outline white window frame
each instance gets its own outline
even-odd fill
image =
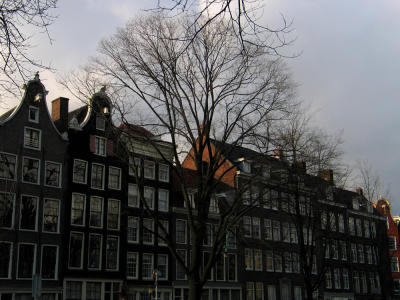
[[[83,184],[87,184],[88,166],[88,162],[84,160],[78,159],[74,159],[73,170],[73,179],[72,179],[74,183]],[[84,181],[78,181],[75,175],[75,166],[76,162],[80,162],[84,163],[85,167]]]
[[[103,197],[95,196],[91,196],[89,200],[90,200],[89,205],[89,227],[94,228],[103,228],[104,224],[104,199]],[[91,225],[92,212],[91,201],[94,197],[95,198],[101,199],[101,222],[100,220],[101,225],[99,226],[97,226]]]
[[[151,269],[150,267],[151,272],[149,273],[152,273],[153,269],[154,271],[154,254],[152,253],[143,253],[142,256],[142,265],[141,263],[142,269],[142,280],[153,280],[153,278],[152,274],[150,274],[150,276],[149,277],[145,277],[144,274],[144,267],[143,262],[144,264],[144,258],[143,260],[144,255],[149,255],[147,256],[151,257]]]
[[[60,202],[62,202],[58,199],[50,198],[44,198],[43,203],[42,220],[42,231],[48,233],[54,234],[58,234],[60,231],[60,207],[61,209]],[[45,228],[45,207],[46,200],[55,201],[57,201],[58,205],[57,212],[58,210],[57,223],[57,228],[56,232],[46,231]]]
[[[158,210],[164,212],[168,212],[169,210],[169,190],[163,189],[158,189]],[[161,194],[164,193],[165,193],[166,197],[165,201],[166,203],[166,209],[160,209],[161,198]]]
[[[143,202],[146,202],[149,210],[154,210],[155,191],[155,188],[150,186],[145,186],[143,192]],[[150,200],[150,204],[146,199],[146,192],[147,190],[152,191],[152,196]],[[143,208],[146,209],[147,209],[144,203],[143,204]]]
[[[144,178],[149,179],[155,179],[155,165],[156,165],[154,161],[146,160],[144,160],[143,167]],[[152,168],[152,174],[146,174],[146,168],[149,168],[147,167]]]
[[[107,235],[106,244],[106,256],[105,269],[108,271],[119,271],[119,265],[120,259],[119,254],[120,250],[120,241],[119,236],[109,235]],[[117,242],[117,247],[116,252],[117,256],[116,267],[115,269],[109,269],[108,266],[107,243],[109,238],[116,238]]]
[[[23,245],[33,245],[34,247],[33,260],[32,275],[33,275],[36,269],[37,259],[37,244],[33,243],[23,242],[19,243],[18,242],[18,247],[17,262],[16,275],[16,279],[21,280],[29,280],[33,277],[26,278],[22,277],[19,276],[19,262],[20,246]]]
[[[8,272],[7,277],[0,277],[0,279],[11,279],[11,274],[13,262],[13,254],[14,250],[13,248],[14,244],[12,242],[8,241],[6,241],[0,240],[0,243],[9,244],[10,246],[9,257]]]
[[[87,265],[88,270],[101,270],[102,266],[103,242],[103,235],[101,234],[93,233],[89,233],[88,238],[88,252],[87,250],[88,257],[88,262],[87,260],[88,267]],[[98,268],[94,268],[89,266],[89,261],[91,253],[90,250],[90,237],[92,236],[96,236],[100,237],[100,245],[99,262],[99,266]]]
[[[128,206],[131,207],[138,207],[140,206],[140,202],[138,186],[137,184],[129,183],[128,184]],[[136,191],[136,205],[131,205],[131,204],[129,200],[130,197],[134,196],[134,194],[130,192]]]
[[[55,247],[56,249],[56,256],[55,273],[55,278],[49,279],[44,279],[43,277],[43,280],[58,280],[58,275],[59,257],[59,246],[57,245],[46,244],[42,244],[41,247],[41,261],[40,270],[40,274],[42,274],[43,262],[45,258],[43,256],[43,249],[45,246],[50,247]]]
[[[138,279],[139,267],[139,253],[137,252],[128,251],[127,254],[127,273],[126,278],[129,279]],[[129,266],[130,262],[129,257],[130,254],[133,254],[136,258],[136,262],[135,271],[136,275],[134,276],[130,276],[128,270],[129,270]]]
[[[94,138],[94,154],[99,156],[106,157],[107,155],[107,139],[104,137],[99,136],[95,135]]]
[[[58,162],[50,161],[45,161],[44,183],[44,185],[49,187],[60,188],[62,184],[62,164]],[[50,185],[46,183],[47,179],[47,169],[48,163],[54,164],[59,166],[58,181],[58,185]]]
[[[131,218],[135,221],[136,221],[136,240],[129,240],[129,236],[127,233],[127,242],[130,244],[135,244],[139,243],[140,230],[140,218],[136,216],[128,216],[128,222],[127,224],[128,228],[132,228],[134,227],[129,227],[130,222],[129,221],[130,217]]]
[[[176,219],[175,223],[176,223],[177,225],[178,221],[183,223],[184,225],[184,242],[180,241],[179,242],[176,238],[176,243],[179,244],[187,244],[187,224],[186,220],[182,219]],[[177,229],[178,226],[174,227]],[[177,236],[176,233],[175,236]]]
[[[3,179],[12,181],[16,181],[17,179],[17,172],[18,160],[18,156],[14,154],[5,152],[0,152],[0,165],[3,160],[3,158],[2,160],[3,155],[8,156],[13,156],[15,160],[14,168],[13,172],[14,176],[14,178],[2,177],[1,175],[0,178]]]
[[[34,123],[38,124],[39,122],[39,108],[34,106],[29,106],[28,115],[28,121]],[[31,117],[31,111],[35,113],[34,114],[35,118],[33,120]]]
[[[164,182],[169,182],[169,165],[160,163],[158,166],[159,169],[158,176],[159,181]],[[161,170],[163,168],[165,168],[166,174],[166,178],[164,178],[164,177],[160,175],[163,174]]]
[[[143,232],[142,241],[144,245],[153,245],[154,243],[154,223],[155,223],[153,219],[151,218],[143,218]],[[147,234],[151,235],[151,241],[145,241],[144,238],[144,231],[147,230],[148,232]],[[151,227],[150,229],[146,226],[145,225],[145,220],[148,221],[148,219],[151,223]]]
[[[75,231],[70,231],[69,237],[68,256],[68,269],[75,270],[82,270],[83,268],[83,263],[85,244],[85,235],[83,232]],[[70,264],[71,263],[70,261],[71,253],[70,255],[71,245],[71,240],[72,234],[78,234],[82,236],[82,241],[81,254],[80,263],[80,267],[71,267]]]
[[[25,194],[21,194],[20,200],[19,221],[19,230],[23,231],[36,232],[38,231],[38,224],[39,206],[39,197],[31,195]],[[25,229],[21,228],[22,212],[22,207],[23,207],[22,203],[22,199],[24,196],[31,197],[36,199],[36,208],[35,225],[35,229],[31,230],[32,229]]]
[[[249,248],[245,248],[244,250],[245,266],[245,270],[248,271],[253,271],[254,269],[254,258],[253,249]],[[246,265],[246,258],[248,259],[249,263],[249,265]]]
[[[178,272],[177,272],[179,268],[183,268],[182,267],[179,263],[177,259],[176,261],[175,276],[176,281],[177,280],[187,280],[187,275],[185,271],[184,273],[184,277],[182,278],[178,278]],[[181,256],[179,253],[181,252],[183,253],[183,257],[181,257],[185,265],[187,264],[187,250],[185,249],[178,249],[176,250],[178,255]],[[212,279],[213,277],[213,267],[212,270],[210,271],[210,275]],[[208,252],[203,252],[203,265],[204,263],[204,257],[205,253],[211,254]]]
[[[169,265],[168,254],[164,254],[164,253],[162,254],[158,254],[157,257],[157,269],[159,266],[159,262],[158,258],[161,256],[167,257],[166,258],[166,263],[165,270],[166,268],[166,273],[165,275],[167,276],[160,276],[159,275],[158,280],[168,280],[169,274],[168,269]]]
[[[93,189],[100,190],[104,190],[105,176],[105,165],[96,163],[92,163],[91,174],[91,188]],[[102,183],[100,188],[93,185],[93,172],[94,166],[99,166],[103,168],[102,177]]]
[[[35,150],[41,150],[41,135],[42,131],[40,129],[26,126],[24,128],[24,148]],[[35,131],[39,133],[38,142],[38,147],[31,146],[32,142],[26,143],[27,140],[26,137],[27,130],[30,130]]]
[[[130,156],[129,159],[129,167],[128,174],[131,176],[135,176],[135,174],[134,170],[138,169],[136,170],[140,171],[138,173],[138,177],[142,176],[141,175],[141,159],[138,157],[134,157]],[[134,169],[131,167],[132,165],[134,168]]]
[[[253,255],[254,261],[253,266],[255,271],[262,271],[263,269],[263,259],[262,250],[260,249],[253,249]],[[260,261],[259,267],[256,266],[256,256],[258,256]]]
[[[105,120],[103,116],[98,114],[96,116],[96,129],[101,131],[105,131]]]
[[[160,235],[161,230],[160,226],[156,226],[159,227],[156,229],[158,229],[157,233],[158,239],[158,246],[167,246],[167,243],[159,237]],[[169,220],[160,220],[159,218],[158,222],[160,223],[164,222],[163,226],[166,228],[166,232],[168,235],[169,231]]]
[[[121,214],[121,201],[117,199],[111,198],[109,198],[107,204],[107,229],[110,230],[120,230]],[[110,203],[112,203],[113,202],[117,202],[118,204],[118,215],[117,228],[111,228],[109,225],[110,207]]]
[[[76,226],[83,227],[85,226],[86,216],[86,196],[85,194],[77,193],[72,193],[71,198],[71,214],[70,223],[72,226]],[[72,216],[72,212],[73,208],[72,205],[74,197],[74,195],[79,195],[79,197],[82,196],[83,202],[83,215],[82,224],[77,224],[73,223]]]
[[[22,160],[22,178],[21,178],[23,183],[39,185],[40,184],[41,168],[41,161],[40,159],[26,156],[24,156]],[[27,181],[24,180],[24,169],[25,163],[24,165],[25,159],[30,160],[34,160],[39,162],[38,167],[38,169],[37,182],[33,182]]]
[[[0,228],[5,229],[10,229],[14,228],[15,222],[16,212],[15,214],[16,206],[16,194],[14,193],[0,192],[0,194],[12,195],[12,207],[11,226],[9,227],[2,227],[0,223]]]
[[[111,189],[116,190],[120,190],[121,188],[121,183],[122,179],[121,177],[122,175],[121,168],[110,166],[109,166],[108,183],[108,188]],[[110,181],[112,174],[111,175],[111,170],[117,170],[119,174],[118,177],[118,185],[117,187],[113,186],[112,185]]]

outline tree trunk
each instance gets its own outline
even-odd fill
[[[189,300],[201,300],[203,287],[198,281],[193,278],[189,278]]]

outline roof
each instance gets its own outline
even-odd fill
[[[143,127],[138,125],[130,124],[122,123],[124,124],[119,125],[118,128],[129,134],[147,137],[148,138],[154,137],[155,135]]]
[[[68,122],[72,120],[74,118],[76,118],[79,124],[83,121],[87,113],[88,109],[88,105],[85,105],[68,113]]]
[[[0,116],[0,121],[2,121],[8,118],[13,112],[16,108],[18,106],[16,106],[12,108]]]

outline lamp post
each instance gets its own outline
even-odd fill
[[[155,280],[155,300],[159,299],[158,298],[158,278],[161,274],[161,272],[159,270],[155,269],[152,273]]]

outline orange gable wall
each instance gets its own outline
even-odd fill
[[[233,166],[231,162],[227,160],[225,160],[225,161],[222,165],[216,172],[214,178],[218,179],[224,172],[226,172],[220,181],[232,187],[236,186],[235,185],[235,177],[237,169],[236,167],[231,167]],[[196,170],[196,166],[194,161],[193,159],[194,155],[193,153],[193,149],[191,149],[189,153],[186,157],[183,163],[183,167],[188,169],[195,170]],[[203,156],[202,160],[206,162],[210,162],[210,155],[208,151],[208,149],[204,149]],[[215,152],[215,148],[214,145],[211,145],[212,149],[212,154],[213,156]],[[231,169],[228,171],[226,170]]]

